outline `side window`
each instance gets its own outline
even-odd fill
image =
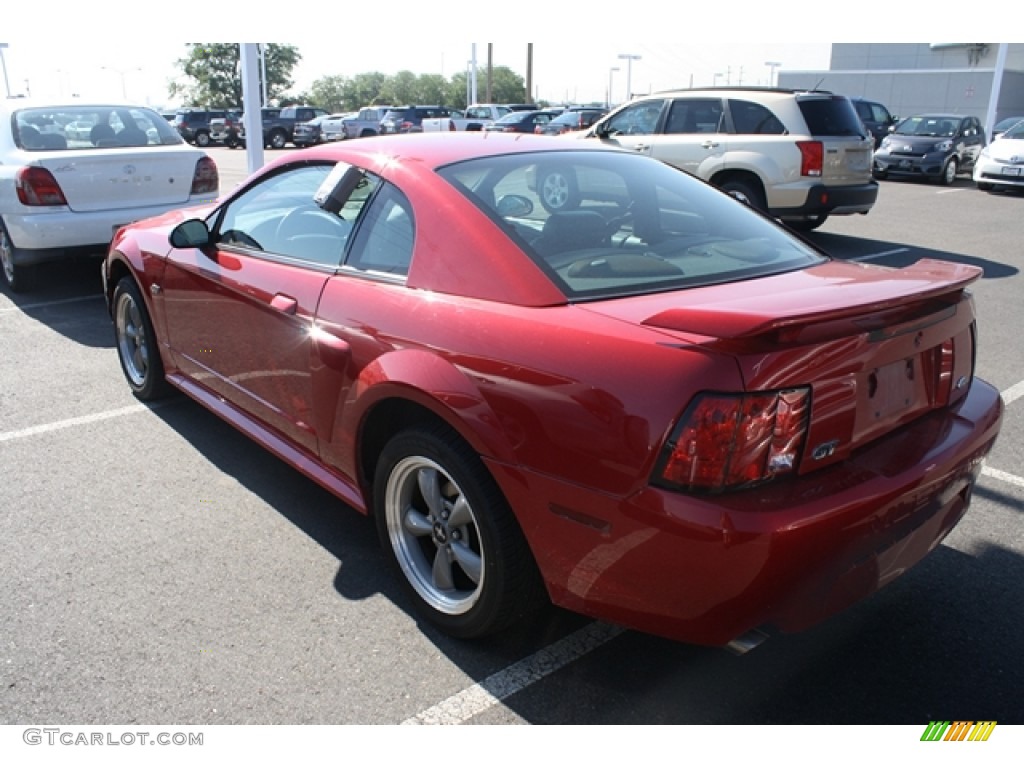
[[[735,133],[750,135],[780,135],[785,133],[785,128],[779,119],[767,108],[759,104],[743,100],[733,99],[729,102]]]
[[[880,123],[887,124],[892,123],[892,117],[882,105],[878,104],[872,104],[872,111],[874,115],[874,120]]]
[[[345,266],[356,270],[402,276],[407,275],[412,258],[414,237],[414,223],[411,206],[405,196],[391,184],[381,183],[379,192],[374,196],[360,224]]]
[[[334,166],[326,164],[312,166],[304,165],[286,170],[253,187],[231,203],[222,213],[216,229],[216,240],[222,246],[240,247],[248,250],[276,254],[328,267],[338,267],[354,218],[344,207],[338,214],[327,212],[315,203],[314,197]]]
[[[605,125],[609,135],[645,135],[654,133],[663,104],[663,100],[654,100],[641,102],[626,108]]]
[[[671,105],[665,128],[665,134],[708,134],[725,132],[722,124],[723,112],[721,99],[677,99]]]

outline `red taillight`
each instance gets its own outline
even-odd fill
[[[20,169],[17,173],[15,184],[19,201],[25,206],[50,206],[67,205],[66,199],[57,181],[48,169],[33,166]]]
[[[807,176],[818,177],[822,176],[824,154],[823,143],[816,141],[798,141],[796,143],[801,153],[801,176]]]
[[[400,130],[403,132],[407,132],[413,127],[413,123],[407,121],[401,122]]]
[[[199,194],[216,193],[219,189],[219,175],[217,167],[212,158],[205,156],[197,161],[191,188],[190,194],[195,195]]]
[[[800,459],[809,415],[810,390],[805,388],[780,391],[752,393],[740,395],[708,394],[699,396],[691,405],[663,449],[654,477],[656,484],[689,491],[719,491],[760,482],[795,471]]]

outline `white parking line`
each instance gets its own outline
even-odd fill
[[[138,404],[122,408],[87,415],[12,431],[0,433],[0,443],[51,432],[58,431],[86,424],[119,417],[158,407],[158,405],[149,405]]]
[[[1017,476],[1000,470],[984,466],[982,470],[982,474],[1022,488],[1024,488],[1024,477]]]
[[[509,697],[603,645],[624,632],[622,628],[598,622],[594,622],[555,643],[461,691],[438,704],[404,721],[402,725],[454,725],[463,723]]]
[[[1020,397],[1024,396],[1024,381],[1021,381],[1001,393],[1004,404],[1008,405]]]
[[[866,261],[885,257],[902,253],[909,252],[909,248],[904,247],[882,252],[855,257],[852,258],[851,261]]]
[[[102,299],[103,297],[100,293],[92,295],[30,304],[0,308],[0,313],[7,312],[23,311],[33,309],[91,300]]]

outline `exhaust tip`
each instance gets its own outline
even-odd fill
[[[765,632],[758,629],[753,629],[735,638],[724,647],[735,655],[739,656],[747,653],[763,643],[770,636]]]

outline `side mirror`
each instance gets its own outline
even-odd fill
[[[504,217],[510,216],[517,217],[529,215],[533,211],[534,207],[532,201],[528,198],[521,195],[510,194],[502,196],[498,201],[496,208],[498,214]]]
[[[198,219],[190,219],[179,224],[170,232],[169,241],[173,248],[203,248],[209,246],[211,242],[211,234],[205,222]]]

